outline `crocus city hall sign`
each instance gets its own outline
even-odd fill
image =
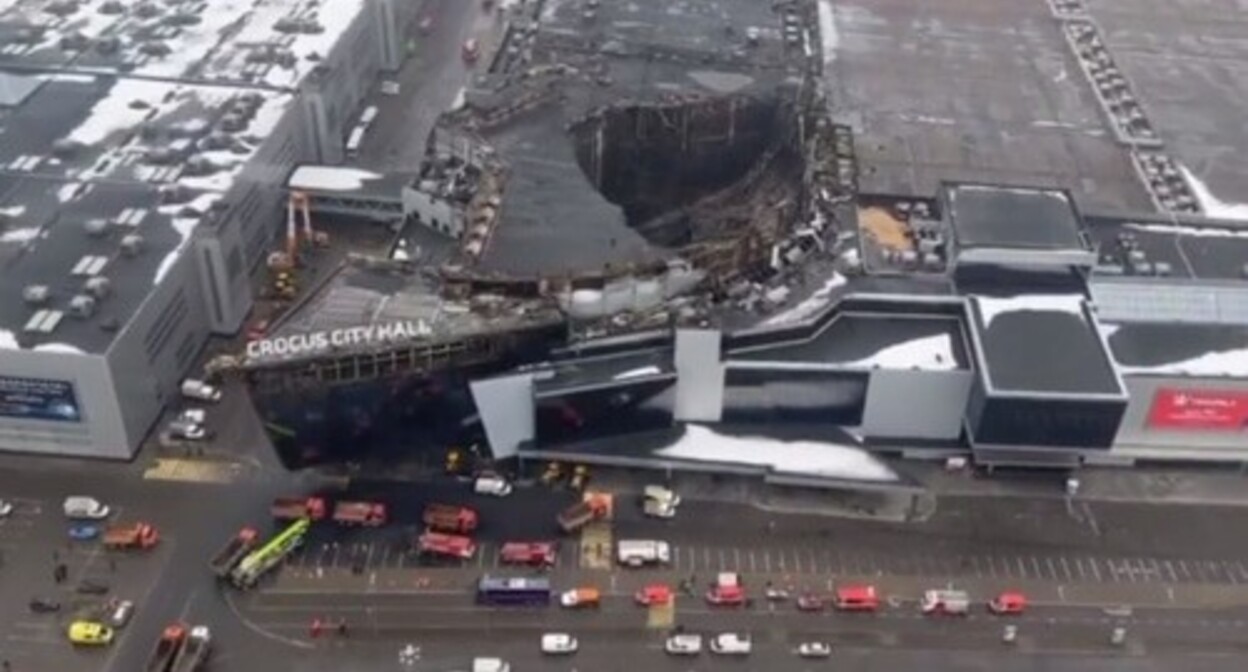
[[[376,344],[398,343],[432,335],[432,330],[424,320],[411,321],[397,321],[391,323],[289,335],[253,341],[247,344],[246,354],[250,358],[311,354],[339,348]]]

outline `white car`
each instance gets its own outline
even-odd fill
[[[724,655],[747,655],[751,652],[752,646],[750,637],[746,634],[736,633],[722,633],[713,638],[710,643],[710,648],[713,653]]]
[[[699,655],[702,649],[702,636],[698,634],[682,634],[674,634],[666,639],[664,647],[665,652],[672,655],[685,655],[694,656]]]
[[[168,427],[169,434],[174,438],[192,441],[201,441],[207,439],[207,432],[204,427],[200,424],[189,421],[183,418],[178,418],[171,422]]]
[[[13,509],[13,504],[5,500],[0,500],[0,518],[6,517],[12,513]]]
[[[133,615],[134,609],[134,603],[129,600],[111,600],[107,605],[107,610],[106,619],[109,625],[116,629],[124,627],[127,625]]]
[[[541,641],[541,647],[542,653],[549,654],[571,654],[577,651],[579,645],[577,639],[566,633],[547,633],[542,636]]]
[[[111,508],[92,497],[80,496],[71,496],[66,498],[63,504],[63,511],[66,518],[74,520],[98,520],[106,518],[111,514]]]
[[[831,646],[823,642],[806,642],[799,645],[796,652],[800,657],[807,658],[825,658],[831,656]]]
[[[498,497],[505,497],[511,494],[513,490],[512,484],[502,477],[495,475],[488,475],[477,478],[474,484],[474,491],[476,494],[487,495]]]

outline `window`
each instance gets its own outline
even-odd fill
[[[153,364],[165,347],[169,339],[181,324],[189,312],[184,292],[180,287],[154,322],[144,338],[144,346],[149,359]]]

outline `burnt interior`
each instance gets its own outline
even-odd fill
[[[775,156],[770,150],[780,145],[786,127],[780,98],[739,95],[664,104],[636,104],[611,107],[581,120],[571,127],[579,165],[603,196],[623,209],[629,224],[654,244],[669,247],[688,244],[700,238],[696,219],[689,210],[698,201],[736,184],[751,174],[751,170]]]

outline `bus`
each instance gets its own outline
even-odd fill
[[[294,522],[260,548],[243,558],[230,574],[231,582],[240,589],[252,588],[264,574],[275,567],[303,542],[304,537],[311,525],[311,520],[304,518]]]
[[[477,604],[501,606],[547,606],[551,599],[551,584],[547,577],[494,577],[487,575],[479,580],[477,595]]]
[[[365,126],[361,125],[354,128],[350,135],[346,144],[346,153],[349,159],[354,159],[358,158],[361,146],[366,130]]]

